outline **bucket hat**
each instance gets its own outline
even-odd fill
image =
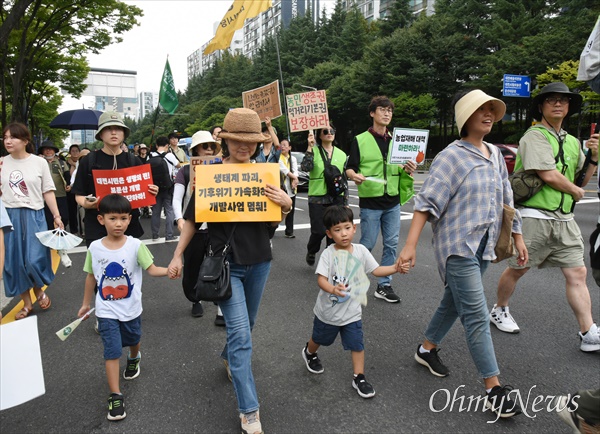
[[[555,93],[564,94],[570,96],[569,108],[566,118],[580,111],[583,97],[580,94],[570,91],[566,84],[559,82],[552,82],[542,88],[539,94],[534,97],[532,101],[532,105],[531,109],[533,118],[540,122],[542,118],[542,113],[539,107],[548,95]]]
[[[38,153],[41,154],[43,153],[43,149],[47,148],[52,149],[53,149],[56,154],[60,153],[59,152],[59,148],[56,146],[54,144],[51,140],[46,140],[39,146],[38,150]]]
[[[198,131],[193,134],[191,143],[189,147],[190,152],[194,147],[203,143],[213,143],[216,145],[216,149],[214,152],[215,155],[221,151],[221,147],[220,143],[214,140],[211,133],[207,131]]]
[[[263,135],[261,131],[261,122],[257,113],[251,109],[241,108],[237,108],[229,111],[225,117],[222,130],[219,134],[219,138],[238,140],[242,142],[257,143],[261,143],[271,139],[270,137]]]
[[[96,140],[101,140],[100,134],[103,129],[110,126],[117,126],[123,128],[124,132],[124,139],[127,139],[130,133],[130,129],[125,125],[121,117],[117,112],[112,111],[108,111],[101,114],[98,123],[98,128],[97,132],[95,136]]]
[[[139,147],[140,151],[142,149],[147,149],[147,146],[144,144],[140,144]]]
[[[466,94],[455,103],[455,117],[458,130],[460,132],[466,122],[476,110],[484,104],[491,101],[494,106],[494,112],[495,116],[494,123],[502,119],[506,111],[506,106],[504,102],[499,99],[493,97],[478,89],[476,89]]]

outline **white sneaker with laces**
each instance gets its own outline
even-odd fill
[[[263,433],[259,415],[259,410],[246,414],[240,413],[241,425],[242,433],[247,434],[261,434]]]
[[[590,328],[588,332],[584,335],[580,332],[578,333],[581,340],[581,344],[580,349],[585,352],[594,352],[600,350],[600,330],[594,322]]]
[[[509,312],[509,307],[498,307],[495,303],[490,314],[490,322],[496,326],[499,330],[508,333],[519,333],[520,329],[510,313]]]

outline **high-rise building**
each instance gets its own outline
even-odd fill
[[[159,101],[159,93],[155,92],[149,92],[140,92],[139,97],[139,118],[137,119],[142,119],[153,112],[157,108]]]
[[[382,19],[390,15],[391,8],[395,0],[343,0],[342,4],[345,8],[347,10],[354,6],[356,6],[363,16],[369,21],[377,19]],[[434,13],[435,0],[409,0],[409,4],[414,14],[418,14],[424,11],[429,16]]]
[[[114,111],[119,112],[122,116],[134,119],[138,118],[137,79],[137,71],[120,70],[101,68],[91,68],[88,77],[84,82],[87,86],[83,94],[85,96],[90,96],[94,97],[94,109],[102,111]]]

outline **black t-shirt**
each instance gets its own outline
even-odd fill
[[[268,223],[262,222],[238,222],[232,239],[230,243],[230,261],[239,265],[252,265],[272,260],[272,255],[268,230]],[[230,236],[235,223],[208,223],[208,230],[211,248],[214,254],[220,254]],[[184,214],[184,218],[187,220],[195,221],[195,195],[192,195]]]
[[[390,209],[398,205],[400,200],[399,195],[391,196],[387,194],[382,195],[384,196],[364,198],[359,197],[359,207],[362,208],[378,210],[385,210]],[[360,152],[357,139],[355,137],[352,142],[348,156],[347,169],[353,169],[356,173],[360,173]],[[384,161],[387,161],[387,157],[390,139],[387,140],[382,137],[374,136],[382,154]]]
[[[100,150],[94,152],[95,154],[93,167],[90,167],[90,161],[91,153],[80,160],[75,180],[73,184],[71,192],[76,195],[81,195],[85,196],[90,195],[96,196],[95,188],[92,174],[92,170],[112,170],[114,163],[114,156],[107,154]],[[97,220],[98,213],[97,209],[85,209],[85,237],[88,242],[99,239],[106,236],[106,230]],[[134,209],[132,212],[132,218],[128,228],[125,234],[138,238],[142,236],[144,232],[139,220],[139,209]],[[141,165],[142,163],[139,159],[132,154],[123,152],[116,156],[118,170],[119,169]]]

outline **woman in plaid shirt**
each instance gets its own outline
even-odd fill
[[[470,353],[481,376],[484,380],[487,395],[486,406],[501,417],[510,417],[520,413],[520,406],[509,397],[510,386],[501,387],[498,378],[499,372],[490,332],[489,317],[483,286],[482,277],[490,261],[496,258],[494,250],[500,231],[504,203],[513,207],[513,197],[503,157],[496,147],[482,140],[491,131],[493,124],[504,116],[506,107],[502,101],[492,97],[479,90],[472,90],[455,96],[455,117],[461,139],[455,141],[437,155],[431,167],[429,175],[415,199],[414,214],[405,246],[399,256],[398,263],[414,266],[416,261],[416,246],[425,222],[430,221],[433,228],[433,246],[438,264],[438,270],[445,286],[444,296],[425,333],[425,341],[418,347],[415,357],[416,361],[429,369],[432,374],[444,378],[450,371],[440,360],[437,348],[458,317],[463,324]],[[521,233],[521,218],[517,211],[513,226],[513,236],[521,263],[527,263],[527,252]]]

